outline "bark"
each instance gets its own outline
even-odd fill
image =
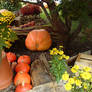
[[[70,41],[68,42],[73,42],[75,39],[75,37],[76,39],[79,33],[80,33],[82,28],[82,24],[80,22],[76,30],[70,35],[70,40],[69,38]]]
[[[72,22],[70,18],[68,18],[68,15],[65,19],[65,23],[68,29],[69,32],[71,29]]]
[[[47,2],[50,13],[51,18],[51,22],[53,30],[59,35],[61,36],[61,39],[59,40],[62,40],[62,44],[65,45],[68,38],[68,34],[69,36],[68,32],[69,34],[67,27],[66,26],[60,18],[60,17],[57,10],[56,11],[56,6],[54,2],[52,2],[54,1],[50,2],[50,0]]]

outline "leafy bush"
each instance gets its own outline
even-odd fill
[[[20,7],[21,9],[21,5],[20,0],[0,0],[0,9],[6,9],[10,11],[15,11],[19,9]]]

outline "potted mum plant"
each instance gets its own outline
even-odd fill
[[[4,10],[0,10],[0,89],[1,89],[5,88],[9,86],[12,80],[12,72],[6,57],[6,55],[4,51],[4,48],[10,48],[11,46],[11,42],[15,42],[13,41],[17,40],[17,37],[15,32],[8,27],[8,25],[10,25],[13,20],[14,20],[15,16],[13,13],[7,10],[3,9]]]
[[[62,80],[64,81],[65,85],[64,85],[66,90],[70,92],[92,92],[92,69],[89,67],[87,67],[75,65],[71,68],[71,70],[73,74],[71,75],[68,74],[66,70],[65,72],[62,76]]]

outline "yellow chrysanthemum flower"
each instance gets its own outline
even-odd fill
[[[53,55],[53,50],[50,50],[50,55]]]
[[[65,58],[67,56],[63,54],[62,57]]]
[[[85,89],[87,89],[87,83],[83,83],[84,90]]]
[[[79,67],[78,65],[74,65],[71,69],[72,72],[75,73],[78,71]]]
[[[65,85],[65,89],[68,91],[70,91],[72,89],[72,85],[70,83],[66,83]]]
[[[89,67],[84,67],[84,69],[83,70],[87,72],[88,72],[92,69]]]
[[[9,48],[12,46],[10,42],[9,41],[5,41],[5,44],[9,46],[6,47]]]
[[[62,60],[64,58],[61,56],[57,59]]]
[[[9,23],[9,24],[13,21],[15,17],[14,13],[13,13],[10,11],[3,9],[0,13],[0,14],[4,16],[2,17],[0,17],[0,21],[4,23]]]
[[[67,61],[70,57],[69,56],[65,56],[65,58]]]
[[[64,53],[64,52],[60,50],[59,53],[59,55],[63,55]]]
[[[74,65],[74,68],[78,70],[79,68],[79,66],[78,65]]]
[[[62,76],[62,80],[68,81],[67,80],[69,79],[69,75],[66,71]]]
[[[63,48],[63,46],[59,46],[59,48]]]
[[[83,80],[87,80],[91,79],[92,76],[91,75],[89,72],[84,72],[80,74],[81,78],[85,79]]]
[[[76,86],[79,86],[80,87],[82,83],[80,79],[79,81],[78,78],[75,82]]]
[[[55,51],[58,49],[56,48],[51,49],[54,51]]]
[[[71,84],[74,84],[75,82],[74,78],[69,78],[68,82]]]

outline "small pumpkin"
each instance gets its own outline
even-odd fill
[[[19,72],[15,75],[14,82],[15,86],[16,86],[23,83],[23,82],[26,83],[30,84],[31,80],[31,78],[29,74],[25,72]]]
[[[31,84],[23,83],[25,84],[20,84],[16,87],[15,92],[26,92],[31,89],[32,89],[32,85]]]
[[[23,55],[19,57],[17,61],[19,64],[20,62],[30,64],[31,63],[31,59],[30,56],[26,55]]]
[[[11,52],[7,52],[6,55],[9,63],[10,62],[14,62],[16,60],[16,56],[15,53]]]
[[[43,51],[49,49],[52,43],[52,41],[49,33],[47,33],[49,32],[44,29],[37,29],[39,30],[34,30],[28,33],[28,34],[25,41],[25,45],[29,50],[36,51]]]
[[[30,66],[28,64],[24,63],[18,63],[15,68],[15,71],[18,72],[22,71],[23,72],[29,72],[30,70]]]

